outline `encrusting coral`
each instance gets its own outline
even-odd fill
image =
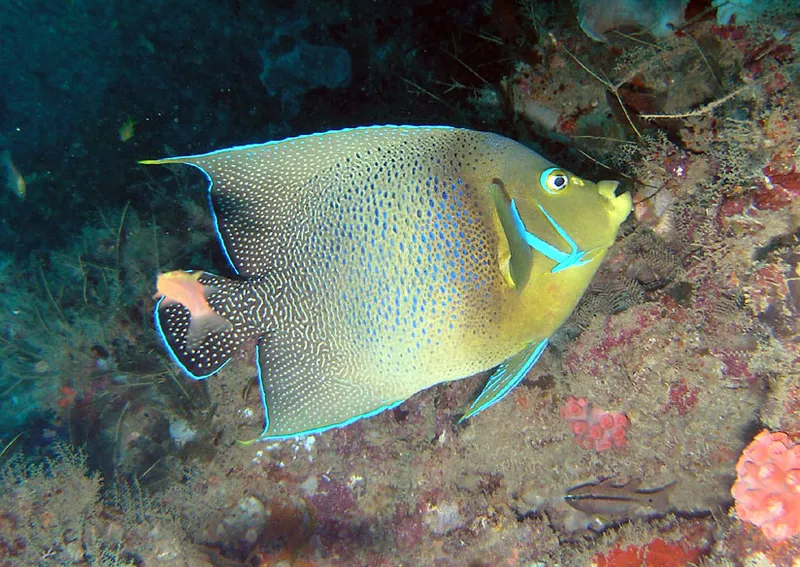
[[[601,452],[614,447],[621,448],[627,444],[626,431],[629,426],[629,422],[625,414],[608,412],[592,406],[583,398],[575,398],[571,395],[566,403],[561,407],[560,412],[561,417],[566,420],[577,444],[585,449],[592,449]]]
[[[743,452],[736,466],[737,479],[731,490],[735,502],[736,514],[743,520],[759,526],[763,534],[770,540],[781,541],[800,533],[800,444],[792,444],[786,433],[778,432],[772,433],[765,429],[755,437],[753,441]]]

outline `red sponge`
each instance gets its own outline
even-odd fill
[[[583,398],[577,398],[570,396],[560,411],[561,417],[566,420],[577,444],[586,449],[593,449],[599,452],[615,447],[623,447],[627,444],[626,431],[630,423],[624,413],[612,413],[593,407]]]
[[[791,443],[788,436],[782,432],[771,433],[764,429],[744,450],[736,466],[737,478],[731,489],[731,493],[735,500],[735,508],[739,518],[760,527],[763,534],[770,540],[781,541],[800,533],[800,445]]]

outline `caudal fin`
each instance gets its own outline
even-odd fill
[[[189,307],[168,297],[161,297],[156,305],[154,313],[155,327],[162,339],[169,354],[189,376],[195,379],[203,379],[217,372],[228,363],[241,345],[252,335],[252,331],[240,323],[241,317],[234,307],[239,304],[236,297],[242,294],[244,283],[203,272],[197,280],[203,287],[208,309],[193,313]]]

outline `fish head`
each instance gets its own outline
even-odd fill
[[[513,291],[509,296],[510,314],[507,328],[520,333],[520,341],[528,343],[546,338],[562,324],[582,296],[610,246],[614,243],[619,227],[633,209],[629,193],[617,195],[618,183],[614,181],[591,182],[553,163],[521,144],[504,140],[498,143],[496,155],[482,172],[487,172],[484,179],[493,205],[493,222],[498,244],[498,268],[505,284]]]
[[[620,184],[616,181],[605,180],[595,183],[582,178],[562,168],[551,166],[542,171],[538,179],[533,180],[533,189],[522,194],[522,201],[527,209],[532,225],[543,231],[560,226],[582,250],[606,249],[613,244],[620,225],[628,216],[632,209],[632,201],[630,193],[626,192],[616,195]],[[549,217],[546,226],[543,222],[543,217]]]
[[[500,175],[492,182],[501,189],[510,211],[510,223],[526,245],[540,254],[532,257],[533,262],[539,261],[539,267],[554,273],[587,267],[579,271],[593,273],[607,250],[614,242],[620,225],[628,216],[632,208],[631,195],[626,192],[617,195],[619,182],[607,180],[595,183],[572,173],[520,145],[510,150],[497,171]],[[540,261],[544,255],[550,262]]]

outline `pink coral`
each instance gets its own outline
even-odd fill
[[[739,518],[760,527],[763,534],[770,540],[781,541],[800,533],[800,444],[792,444],[785,432],[770,433],[766,428],[744,450],[736,466],[737,478],[731,489],[731,493],[735,500],[735,508]]]
[[[599,452],[615,447],[623,447],[627,444],[626,433],[629,423],[625,413],[612,413],[593,407],[583,398],[576,398],[571,395],[559,412],[561,417],[566,420],[577,444],[586,449],[593,449]]]

